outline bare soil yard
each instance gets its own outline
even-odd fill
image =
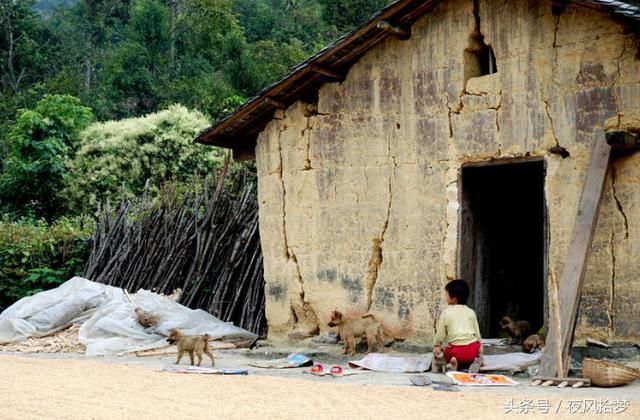
[[[507,389],[462,389],[458,392],[435,391],[429,387],[416,387],[409,385],[409,375],[371,373],[347,378],[318,378],[301,374],[301,369],[251,371],[248,376],[191,375],[159,372],[158,368],[171,365],[174,357],[142,358],[86,358],[81,355],[19,355],[0,352],[0,419],[60,418],[73,419],[142,418],[146,419],[181,418],[377,418],[455,418],[492,419],[503,416],[523,416],[506,412],[511,402],[514,407],[523,407],[524,400],[532,400],[536,409],[525,418],[550,417],[560,402],[559,414],[553,418],[577,418],[568,409],[569,400],[612,399],[623,396],[629,400],[629,407],[614,418],[640,418],[640,393],[638,384],[615,390],[545,390],[524,386]],[[218,352],[218,364],[222,367],[237,367],[246,363],[237,353]],[[551,414],[543,415],[538,404],[542,401],[549,401]],[[603,417],[593,411],[577,417]]]

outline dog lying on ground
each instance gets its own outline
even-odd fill
[[[198,358],[198,366],[200,366],[203,358],[203,353],[207,355],[211,360],[213,366],[215,366],[215,360],[209,346],[209,342],[211,338],[208,334],[192,336],[185,336],[182,332],[177,329],[171,329],[167,341],[171,344],[176,344],[178,351],[177,361],[174,363],[179,364],[186,351],[189,355],[191,365],[194,365],[194,352]]]
[[[540,334],[532,334],[525,340],[522,345],[525,352],[530,353],[534,352],[538,348],[542,349],[545,344],[545,337]]]
[[[352,355],[356,355],[356,343],[355,339],[366,335],[368,347],[367,353],[372,352],[374,341],[377,342],[380,352],[384,352],[383,330],[380,322],[376,320],[374,316],[369,314],[359,317],[343,317],[342,313],[338,311],[332,311],[331,316],[331,321],[327,324],[331,327],[338,327],[339,333],[344,342],[344,348],[343,353],[348,354],[350,350]]]
[[[432,373],[446,373],[447,369],[447,364],[445,359],[444,350],[442,347],[438,346],[439,347],[434,347],[433,351],[432,364]]]
[[[522,344],[525,339],[530,333],[531,329],[529,322],[525,320],[513,321],[510,317],[506,316],[501,319],[500,324],[502,330],[506,332],[511,339],[511,343]]]

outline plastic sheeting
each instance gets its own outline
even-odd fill
[[[79,339],[86,347],[86,355],[100,355],[119,354],[167,346],[166,338],[170,329],[177,328],[187,335],[201,334],[205,333],[228,342],[233,342],[240,346],[250,344],[257,339],[257,335],[219,319],[204,311],[190,309],[166,297],[144,290],[131,296],[136,306],[160,316],[158,324],[151,328],[144,328],[139,324],[132,305],[126,298],[122,289],[97,283],[78,277],[74,277],[57,288],[24,298],[15,303],[0,314],[0,342],[15,342],[31,336],[42,336],[51,334],[74,323],[84,322],[79,330]]]
[[[540,361],[542,353],[540,352],[536,352],[531,354],[527,353],[517,352],[515,353],[510,353],[491,355],[484,355],[484,360],[483,364],[480,368],[480,371],[508,371],[513,373],[526,370],[528,366],[537,365]]]

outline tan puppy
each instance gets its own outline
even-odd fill
[[[545,336],[538,334],[531,334],[522,344],[524,352],[531,353],[538,348],[542,349],[545,344]]]
[[[500,323],[502,330],[506,332],[511,338],[512,343],[522,344],[524,340],[529,334],[531,330],[529,322],[524,320],[517,321],[513,321],[510,317],[506,316],[501,319]]]
[[[447,369],[447,364],[445,360],[445,357],[443,348],[439,346],[435,346],[433,350],[432,365],[432,373],[446,373]]]
[[[384,352],[383,330],[381,324],[377,321],[373,315],[369,314],[359,317],[345,318],[340,311],[332,311],[331,316],[331,321],[327,324],[331,327],[338,327],[339,333],[344,342],[344,349],[343,353],[346,354],[351,350],[351,355],[356,355],[356,348],[355,339],[366,335],[368,347],[367,353],[372,352],[374,341],[378,342],[379,351]]]
[[[178,364],[186,351],[189,355],[191,365],[194,365],[194,353],[196,353],[198,357],[198,366],[201,365],[203,352],[212,360],[212,366],[215,366],[215,360],[209,346],[209,341],[211,338],[208,334],[193,336],[186,336],[177,329],[170,329],[170,334],[167,340],[170,344],[176,344],[178,349],[178,354],[176,364]]]

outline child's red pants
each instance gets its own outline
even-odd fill
[[[478,341],[465,345],[458,345],[448,344],[444,351],[445,360],[449,362],[452,357],[455,357],[460,365],[467,365],[472,363],[478,355],[480,350],[481,343]]]

